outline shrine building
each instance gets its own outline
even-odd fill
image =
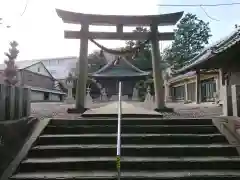
[[[143,80],[145,80],[150,74],[150,72],[143,71],[133,65],[126,59],[124,57],[116,56],[116,59],[112,61],[109,61],[107,64],[97,71],[93,73],[89,74],[89,77],[94,79],[104,88],[105,88],[107,95],[110,97],[114,95],[117,95],[118,91],[118,82],[121,81],[123,89],[122,90],[122,94],[131,97],[133,92],[133,89],[138,81]]]
[[[238,107],[238,112],[234,112],[240,114],[240,109],[238,103],[240,102],[239,95],[240,91],[238,87],[240,83],[240,61],[238,60],[240,56],[240,28],[238,27],[230,34],[224,38],[220,40],[211,46],[205,49],[191,61],[192,63],[188,65],[177,71],[178,76],[174,77],[175,78],[169,80],[167,84],[168,92],[166,95],[166,99],[181,99],[186,98],[185,96],[187,91],[191,91],[193,95],[193,99],[196,103],[200,103],[203,99],[204,94],[208,86],[209,90],[208,91],[211,95],[208,97],[213,97],[213,93],[216,93],[215,101],[219,104],[223,104],[223,114],[230,116],[233,114],[233,107]],[[194,86],[190,84],[194,82]],[[194,81],[190,81],[191,78]]]

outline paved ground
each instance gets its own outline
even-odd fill
[[[219,107],[215,105],[207,103],[198,105],[194,104],[193,104],[172,103],[166,105],[169,107],[174,108],[175,112],[176,113],[164,113],[164,118],[175,118],[179,117],[188,118],[201,117],[210,117],[217,116],[221,115],[222,110],[221,107]],[[73,105],[66,104],[62,103],[32,103],[31,107],[32,109],[32,116],[37,117],[41,119],[43,118],[58,117],[66,117],[70,119],[78,118],[80,116],[77,114],[75,115],[71,114],[67,114],[67,112],[66,112],[69,107],[73,107]],[[97,103],[92,105],[92,108],[95,108],[103,106],[109,103]],[[134,105],[138,106],[142,106],[142,104],[137,102],[137,104],[135,101]]]
[[[143,108],[144,107],[138,106],[137,106],[131,103],[132,102],[127,102],[123,101],[122,104],[122,114],[126,115],[133,115],[137,114],[141,116],[141,115],[145,116],[144,115],[160,116],[160,114],[155,111]],[[111,103],[110,103],[106,105],[102,106],[98,108],[89,109],[88,111],[84,112],[83,116],[84,115],[115,115],[117,114],[119,109],[118,108],[118,102],[116,101]]]

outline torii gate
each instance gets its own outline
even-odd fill
[[[164,92],[163,88],[164,84],[161,70],[160,65],[160,61],[159,40],[174,40],[174,32],[160,33],[158,31],[158,26],[175,25],[182,16],[183,12],[174,13],[158,15],[136,16],[107,15],[101,15],[85,14],[66,11],[57,9],[58,16],[62,19],[64,23],[81,24],[81,29],[78,31],[64,31],[65,38],[70,39],[80,39],[81,41],[80,49],[79,66],[78,80],[76,92],[76,103],[75,112],[81,112],[85,111],[85,105],[86,85],[88,73],[88,40],[91,39],[118,40],[150,40],[152,52],[152,62],[154,83],[155,95],[155,99],[157,107],[157,110],[165,109]],[[116,26],[116,32],[89,32],[89,25],[112,26]],[[123,32],[123,26],[150,26],[151,32]]]

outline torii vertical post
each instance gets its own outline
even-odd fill
[[[88,38],[83,36],[81,39],[80,50],[79,60],[78,67],[78,76],[76,92],[76,109],[80,111],[83,111],[81,110],[85,109],[85,104],[86,88],[88,72]],[[82,23],[81,26],[81,32],[87,34],[89,30],[89,25],[85,23]]]
[[[162,110],[165,108],[164,93],[164,87],[163,89],[164,83],[162,75],[162,67],[160,67],[161,58],[160,54],[159,43],[157,36],[158,32],[158,27],[156,24],[152,24],[151,27],[151,34],[152,32],[151,39],[151,45],[152,63],[153,73],[154,85],[155,95],[156,109],[158,110]]]

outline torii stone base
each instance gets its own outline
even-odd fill
[[[88,108],[81,107],[79,108],[69,108],[67,109],[67,113],[72,114],[81,114],[88,110]]]
[[[162,108],[158,109],[160,108],[155,108],[154,111],[159,112],[166,112],[173,113],[174,111],[174,109],[173,108],[163,107],[165,108]]]

